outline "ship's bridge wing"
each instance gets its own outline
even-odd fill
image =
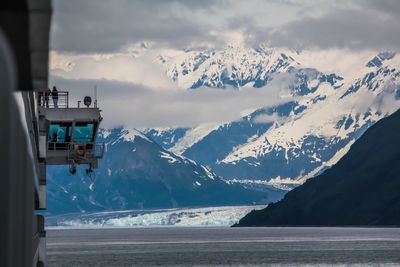
[[[65,105],[58,105],[54,106],[39,102],[38,110],[39,114],[39,153],[41,158],[45,159],[46,163],[50,165],[54,164],[58,165],[69,164],[71,167],[71,172],[75,172],[75,166],[79,164],[88,164],[90,169],[97,168],[99,159],[103,157],[104,149],[104,144],[96,142],[96,138],[101,120],[100,109],[96,106],[78,107],[70,108],[67,101]],[[62,94],[67,97],[69,94]]]

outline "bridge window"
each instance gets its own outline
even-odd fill
[[[50,143],[69,143],[71,140],[72,127],[72,123],[51,123],[50,125],[48,138]]]
[[[79,143],[80,142],[84,143],[93,142],[94,140],[94,123],[88,123],[78,122],[75,124],[74,133],[74,141]]]

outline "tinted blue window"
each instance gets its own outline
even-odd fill
[[[54,143],[63,143],[70,142],[71,136],[72,127],[72,123],[51,123],[49,129],[48,141]]]
[[[93,139],[94,123],[77,123],[75,124],[74,137],[74,141],[77,142],[93,142]]]

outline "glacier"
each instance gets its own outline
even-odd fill
[[[72,228],[76,229],[83,228],[116,228],[139,227],[153,227],[168,226],[185,227],[208,226],[223,226],[227,227],[236,223],[244,216],[251,211],[266,208],[260,204],[255,206],[229,206],[219,207],[197,208],[171,209],[149,210],[135,210],[108,212],[103,212],[83,214],[71,214],[52,216],[47,217],[47,229],[64,228]]]

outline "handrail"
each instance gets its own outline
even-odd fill
[[[47,108],[68,108],[69,106],[69,92],[67,91],[57,91],[57,92],[56,96],[53,92],[49,91],[41,91],[37,92],[38,105]]]
[[[52,109],[55,108],[69,108],[69,91],[59,91],[55,94],[54,95],[52,91],[37,91],[36,93],[37,105],[40,107]],[[81,106],[81,101],[77,101],[77,106],[74,108],[97,108],[97,99],[95,99],[92,106],[87,107],[89,106]]]
[[[84,149],[80,150],[83,152],[82,157],[85,158],[88,156],[95,158],[101,159],[103,157],[105,149],[105,145],[104,143],[92,142],[48,142],[48,146],[47,147],[48,151],[68,151],[68,158],[73,158],[80,155],[76,152],[81,151],[76,149],[76,147],[84,147]],[[90,147],[91,144],[91,149],[86,147]]]

